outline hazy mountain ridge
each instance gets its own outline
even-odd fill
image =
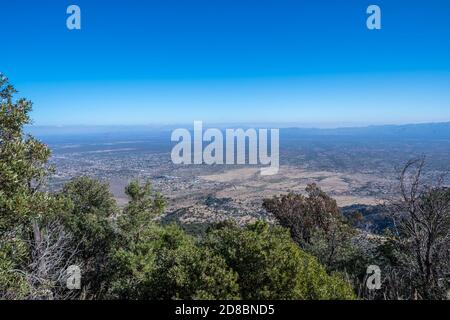
[[[309,136],[325,135],[336,136],[378,136],[393,137],[397,138],[401,137],[416,138],[450,138],[450,122],[439,122],[437,123],[427,123],[396,125],[376,125],[357,127],[319,128],[293,127],[285,127],[281,124],[277,124],[267,125],[266,127],[276,128],[279,127],[282,134],[288,136],[292,135]],[[26,126],[26,132],[40,137],[66,136],[64,137],[83,135],[95,135],[108,137],[114,137],[116,134],[125,135],[161,134],[170,135],[171,130],[182,127],[183,128],[191,129],[192,124],[186,124],[184,125],[150,125],[146,126],[142,125],[130,126],[132,125],[115,126]],[[240,126],[236,124],[227,126],[222,124],[217,126],[205,124],[205,128],[215,127],[222,128],[236,128],[240,127],[245,128],[261,128],[264,126],[247,124]]]
[[[450,122],[445,122],[441,123],[429,123],[417,124],[395,125],[378,125],[362,127],[346,127],[330,129],[308,128],[292,128],[282,129],[284,133],[290,134],[307,135],[334,135],[341,136],[339,135],[358,136],[379,136],[401,138],[399,137],[410,138],[450,138]]]

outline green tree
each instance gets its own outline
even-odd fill
[[[0,74],[0,270],[1,276],[0,295],[5,294],[12,297],[16,291],[18,297],[30,294],[24,292],[25,287],[30,287],[30,282],[25,283],[30,272],[29,266],[39,264],[41,282],[34,282],[32,286],[37,286],[54,276],[49,273],[54,271],[51,266],[55,266],[47,257],[44,239],[47,232],[46,227],[49,221],[57,217],[68,208],[68,203],[64,198],[42,191],[47,176],[52,173],[52,168],[47,164],[51,153],[47,146],[30,135],[25,135],[24,126],[31,123],[29,115],[32,109],[32,103],[25,99],[15,99],[16,91],[7,78]],[[11,250],[18,247],[13,243],[21,243],[19,256],[17,250]]]
[[[209,230],[202,244],[224,258],[228,266],[238,273],[238,282],[242,298],[247,299],[354,299],[352,288],[342,277],[336,274],[330,276],[315,258],[302,251],[292,240],[287,230],[277,226],[269,226],[266,222],[261,222],[245,227],[240,227],[228,222],[220,224],[215,228]]]
[[[53,172],[53,168],[47,164],[51,153],[48,147],[30,135],[25,135],[24,126],[31,123],[29,115],[32,109],[32,103],[25,99],[14,99],[14,94],[17,92],[4,76],[0,74],[0,230],[7,230],[19,222],[34,222],[34,232],[39,232],[39,222],[60,213],[65,207],[66,203],[61,199],[41,190],[41,186],[45,183],[45,178]]]
[[[134,241],[138,240],[141,233],[145,231],[149,224],[150,224],[165,211],[165,201],[162,195],[158,192],[154,192],[151,187],[151,183],[148,179],[142,186],[137,179],[129,183],[125,190],[126,195],[129,197],[129,201],[122,214],[119,218],[119,225],[123,236],[129,240]]]
[[[73,247],[77,248],[77,257],[83,267],[83,282],[85,286],[89,288],[91,294],[99,294],[102,290],[101,288],[108,279],[109,255],[116,241],[117,236],[112,224],[112,220],[118,212],[118,208],[115,200],[109,189],[109,185],[87,177],[78,177],[70,181],[63,187],[62,194],[72,202],[72,208],[64,217],[64,224],[66,228],[72,235],[72,239]]]
[[[233,299],[238,297],[238,287],[236,281],[236,274],[229,269],[222,258],[215,255],[208,249],[196,246],[195,240],[175,225],[162,227],[152,223],[142,230],[139,241],[133,243],[127,248],[119,248],[115,255],[115,267],[117,271],[111,284],[110,297],[114,298],[131,299]]]
[[[335,200],[322,191],[316,184],[309,184],[306,189],[307,195],[291,193],[282,196],[264,200],[263,205],[266,210],[274,215],[281,225],[289,229],[293,238],[299,246],[317,257],[321,263],[325,264],[329,270],[344,270],[353,265],[348,265],[359,252],[353,245],[351,240],[355,233],[355,229],[347,224]]]
[[[3,235],[0,239],[0,300],[5,299],[22,299],[26,298],[30,290],[25,274],[19,271],[19,270],[26,262],[28,258],[28,248],[26,244],[22,239],[14,238]]]

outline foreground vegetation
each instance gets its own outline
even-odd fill
[[[48,163],[51,153],[47,146],[23,133],[23,126],[30,123],[31,101],[14,98],[16,92],[5,77],[0,77],[0,299],[356,299],[445,299],[449,287],[450,191],[440,184],[423,185],[420,179],[424,161],[410,162],[400,176],[399,197],[391,199],[388,206],[395,224],[384,236],[371,238],[356,228],[362,216],[357,214],[345,219],[335,201],[315,185],[307,186],[306,195],[290,194],[265,200],[264,206],[279,222],[274,226],[262,221],[246,226],[225,222],[210,226],[201,236],[189,235],[178,225],[162,225],[159,219],[164,212],[165,202],[163,196],[153,191],[149,182],[133,181],[125,189],[129,200],[124,209],[118,208],[107,184],[83,176],[68,182],[58,194],[45,191],[45,180],[54,170]],[[383,272],[381,290],[367,290],[367,265],[379,265]],[[83,273],[80,291],[67,289],[68,266],[79,266]]]

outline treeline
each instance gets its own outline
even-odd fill
[[[443,178],[431,185],[421,182],[424,160],[409,162],[401,174],[397,198],[391,199],[386,207],[391,211],[393,226],[382,236],[373,236],[356,228],[363,218],[358,212],[345,219],[335,201],[315,185],[308,186],[305,195],[293,193],[265,200],[262,206],[278,220],[275,226],[262,221],[244,227],[228,222],[211,225],[201,236],[191,236],[178,225],[162,225],[159,221],[166,205],[163,196],[152,190],[150,182],[133,181],[124,190],[130,200],[123,209],[118,208],[107,184],[87,177],[79,177],[69,181],[58,194],[45,191],[45,180],[55,171],[48,163],[51,153],[47,146],[30,136],[24,136],[23,126],[30,123],[31,101],[14,98],[16,92],[5,77],[0,78],[0,299],[356,299],[445,299],[449,288],[450,264],[450,191],[443,186]],[[366,269],[370,265],[377,265],[382,270],[380,290],[368,290]],[[67,287],[69,265],[81,268],[81,288],[75,291]]]

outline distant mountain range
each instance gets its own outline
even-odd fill
[[[347,127],[327,129],[319,128],[311,128],[285,127],[280,129],[283,136],[287,137],[292,136],[345,136],[366,137],[417,138],[450,139],[450,122],[444,122],[442,123],[408,124],[404,125],[379,125],[360,127]],[[39,137],[44,137],[64,135],[64,136],[83,135],[131,135],[156,134],[167,133],[176,128],[182,127],[190,129],[192,124],[188,125],[177,125],[121,126],[28,126],[25,131]],[[240,126],[246,129],[253,126],[248,124]],[[277,124],[273,124],[265,128],[276,128]],[[239,127],[239,125],[234,124],[229,126],[231,128]],[[259,125],[255,125],[256,129],[264,127]],[[226,125],[220,125],[219,128],[226,128]],[[208,126],[204,127],[214,127],[214,125]]]
[[[435,138],[450,139],[450,122],[446,122],[442,123],[430,123],[418,124],[396,125],[385,125],[361,127],[348,127],[331,129],[297,128],[288,128],[282,130],[286,133],[298,135],[320,135],[343,136],[372,136],[379,137],[381,136],[417,138]]]

